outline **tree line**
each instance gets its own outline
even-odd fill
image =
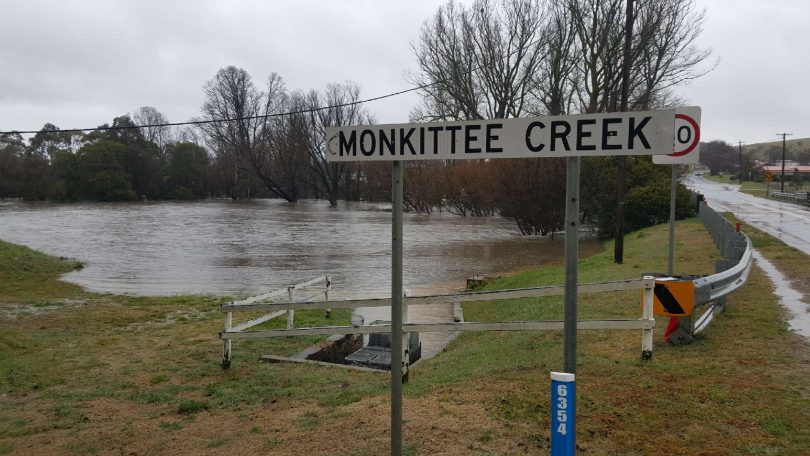
[[[18,134],[0,138],[0,196],[33,199],[116,201],[142,199],[277,197],[293,202],[303,198],[325,199],[334,207],[341,200],[386,201],[390,195],[390,168],[382,163],[331,163],[326,160],[325,127],[375,123],[375,117],[360,103],[360,87],[353,82],[331,83],[323,89],[289,91],[280,75],[270,74],[260,88],[243,68],[223,67],[203,87],[204,99],[196,127],[150,127],[96,131],[85,134],[64,133],[49,123],[26,143]],[[479,0],[466,7],[450,0],[425,22],[412,46],[418,69],[407,78],[420,89],[421,103],[410,112],[411,122],[462,120],[617,111],[619,102],[624,24],[624,0],[564,0],[556,3],[533,0]],[[514,219],[524,234],[546,234],[561,230],[564,217],[564,161],[560,159],[517,159],[511,160],[407,163],[404,198],[408,209],[423,212],[442,210],[470,216],[500,215]],[[631,110],[655,109],[680,104],[674,90],[679,85],[706,72],[701,68],[709,53],[694,46],[704,17],[691,0],[638,0],[629,79]],[[630,157],[626,209],[630,229],[667,219],[669,168],[653,166],[648,157]],[[604,236],[612,236],[616,195],[616,169],[614,157],[597,157],[583,160],[582,217]],[[142,126],[167,123],[166,117],[153,107],[145,107],[113,119],[112,127]]]
[[[742,169],[742,179],[762,181],[762,164],[779,165],[782,160],[782,145],[772,144],[748,146],[742,146],[742,153],[740,153],[740,146],[735,146],[721,140],[715,140],[705,143],[701,143],[700,162],[708,167],[711,175],[716,175],[722,173],[735,173],[739,176]],[[785,160],[794,162],[803,166],[810,165],[810,147],[804,147],[800,145],[792,149],[788,148],[785,153]],[[800,180],[801,176],[797,174],[793,176],[789,175],[787,177],[796,180]],[[792,172],[788,166],[788,171]]]

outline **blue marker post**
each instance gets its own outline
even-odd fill
[[[575,375],[568,373],[551,372],[551,456],[573,456],[575,451]]]

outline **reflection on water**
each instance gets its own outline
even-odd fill
[[[55,255],[76,258],[86,263],[85,269],[67,274],[64,278],[94,291],[148,295],[194,294],[241,295],[251,294],[325,274],[333,274],[336,297],[389,295],[390,291],[390,215],[385,204],[345,203],[335,210],[322,201],[303,201],[293,205],[272,199],[241,202],[221,201],[99,204],[95,203],[63,204],[0,202],[0,239],[24,245]],[[406,214],[404,218],[404,286],[412,294],[463,289],[465,278],[477,274],[489,276],[562,260],[563,238],[554,239],[520,236],[511,221],[496,217],[480,218],[460,217],[449,214]],[[580,251],[585,255],[600,249],[597,241],[581,241]]]

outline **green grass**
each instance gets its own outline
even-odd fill
[[[216,335],[222,328],[221,298],[194,296],[139,298],[93,294],[57,281],[59,274],[71,270],[72,264],[0,241],[0,273],[7,282],[0,290],[0,308],[77,299],[85,304],[52,309],[39,313],[0,317],[0,439],[0,454],[54,439],[68,452],[109,452],[103,426],[107,420],[128,431],[116,435],[124,448],[135,427],[193,443],[188,452],[252,441],[251,448],[284,453],[307,441],[335,442],[349,438],[344,454],[378,454],[385,451],[387,420],[374,421],[371,417],[385,416],[389,379],[380,375],[302,365],[261,363],[264,353],[290,355],[314,342],[309,337],[235,341],[233,365],[227,372],[220,369],[221,344]],[[657,321],[653,361],[640,362],[640,331],[581,331],[578,335],[578,442],[587,454],[660,454],[661,447],[678,454],[703,454],[708,450],[690,442],[711,442],[711,454],[806,454],[810,452],[808,362],[803,346],[781,321],[784,315],[763,275],[754,269],[749,285],[729,298],[727,310],[691,346],[671,347],[661,341],[666,318]],[[415,367],[405,388],[406,411],[416,403],[427,405],[416,418],[405,417],[409,452],[425,454],[441,451],[481,454],[547,452],[548,372],[562,368],[561,332],[463,333],[442,354]],[[613,265],[610,243],[601,254],[579,260],[579,282],[631,279],[666,269],[667,226],[659,226],[627,234],[624,265]],[[562,297],[467,303],[463,309],[467,322],[562,318]],[[713,272],[716,250],[698,220],[678,222],[675,272],[699,274]],[[639,318],[640,292],[616,292],[579,296],[579,318]],[[762,233],[746,230],[758,248],[797,277],[807,278],[808,257]],[[562,284],[564,270],[558,266],[531,270],[490,282],[486,290]],[[324,326],[349,323],[349,311],[334,311],[329,321],[318,311],[297,312],[298,326]],[[441,428],[429,424],[459,414],[448,426],[473,426],[472,431],[446,439]],[[217,430],[196,422],[214,418],[234,428],[235,435],[216,435]],[[346,435],[335,435],[334,427],[348,422]],[[358,433],[375,437],[357,448]],[[304,440],[288,438],[295,432],[307,433]],[[102,407],[104,420],[97,420],[96,407]],[[284,436],[267,434],[285,428]],[[283,320],[265,326],[284,326]]]
[[[209,410],[210,406],[207,402],[199,401],[193,401],[184,401],[179,404],[178,409],[178,413],[185,414],[191,414],[203,411]]]
[[[690,346],[674,347],[662,344],[661,335],[668,319],[658,317],[653,362],[646,363],[639,361],[639,336],[634,332],[581,332],[578,336],[578,359],[581,427],[588,432],[579,436],[585,447],[600,454],[625,454],[628,447],[638,454],[658,452],[645,444],[643,436],[632,429],[679,429],[677,442],[665,437],[656,448],[676,446],[679,454],[698,454],[700,448],[686,449],[680,443],[699,437],[717,448],[717,454],[736,454],[759,448],[772,448],[780,454],[806,454],[810,449],[810,430],[803,424],[810,421],[806,355],[795,356],[802,342],[786,330],[782,311],[762,274],[754,270],[748,286],[728,299],[728,310]],[[537,333],[516,332],[512,333],[464,333],[443,354],[413,371],[406,393],[415,397],[463,394],[463,390],[485,388],[493,393],[486,401],[491,415],[507,423],[529,423],[542,429],[549,413],[547,372],[562,369],[561,335],[556,332]],[[642,272],[662,271],[666,263],[666,226],[659,226],[630,234],[626,239],[625,263],[619,266],[612,264],[610,244],[603,253],[580,261],[580,283],[641,277]],[[542,298],[465,304],[464,313],[466,321],[495,321],[562,318],[562,298]],[[716,251],[698,221],[678,222],[675,271],[694,274],[712,273]],[[638,318],[640,307],[638,294],[616,293],[579,297],[579,318]],[[547,267],[500,279],[485,286],[488,290],[562,284],[563,267]],[[774,239],[758,234],[753,237],[758,245],[776,245]],[[740,424],[749,422],[754,416],[755,430]],[[535,440],[539,449],[545,448],[543,438]]]
[[[59,275],[82,267],[80,262],[73,260],[61,259],[46,255],[26,247],[0,241],[0,304],[12,302],[25,302],[43,305],[42,299],[63,298],[69,298],[83,294],[80,287],[57,280]]]

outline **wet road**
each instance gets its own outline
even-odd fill
[[[701,176],[689,175],[683,183],[692,189],[701,193],[706,197],[710,206],[716,210],[731,212],[746,223],[761,230],[810,255],[810,209],[795,204],[764,199],[737,191],[738,187],[711,182]],[[758,265],[765,273],[774,285],[774,291],[780,300],[780,304],[788,310],[790,317],[787,322],[790,328],[805,337],[810,339],[810,306],[801,301],[804,295],[792,288],[790,281],[770,262],[755,250],[754,257]]]
[[[688,187],[704,195],[708,201],[709,206],[716,210],[732,212],[745,223],[757,228],[810,255],[810,208],[790,203],[771,200],[757,197],[738,191],[736,186],[720,184],[707,180],[701,176],[690,175],[682,182]]]

